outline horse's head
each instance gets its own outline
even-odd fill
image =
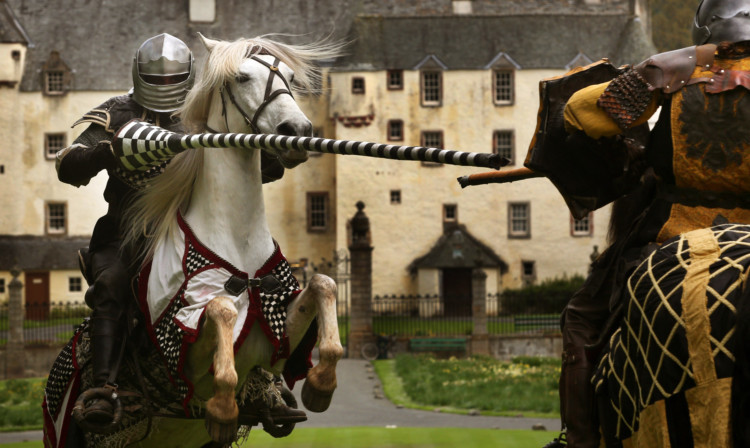
[[[221,115],[213,114],[213,123],[207,124],[214,129],[229,132],[278,134],[293,136],[312,136],[312,124],[295,101],[292,90],[295,74],[294,65],[299,65],[290,47],[268,40],[255,39],[238,41],[230,43],[209,39],[201,35],[201,39],[209,52],[209,66],[221,66],[222,62],[226,68],[224,75],[214,86],[221,101]],[[282,149],[273,153],[285,168],[291,168],[307,160],[307,151],[296,149]],[[301,70],[306,70],[308,66],[303,66]]]

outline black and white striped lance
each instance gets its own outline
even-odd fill
[[[112,143],[114,152],[121,166],[128,171],[144,171],[169,159],[178,153],[190,148],[237,148],[275,150],[291,149],[334,154],[355,155],[400,160],[424,161],[437,163],[498,169],[507,164],[507,160],[496,154],[468,152],[413,146],[401,146],[364,142],[307,137],[286,136],[271,134],[212,133],[196,134],[184,134],[174,133],[141,121],[135,120],[129,122],[118,131]]]

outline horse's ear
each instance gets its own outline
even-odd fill
[[[208,38],[204,36],[199,32],[198,31],[198,35],[204,45],[210,53],[218,42],[219,41]]]

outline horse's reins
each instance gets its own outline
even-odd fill
[[[255,55],[250,58],[260,63],[268,68],[270,72],[267,82],[263,101],[254,114],[252,118],[248,116],[237,101],[231,89],[230,83],[226,80],[220,90],[220,95],[222,103],[222,115],[224,116],[227,129],[229,131],[228,119],[224,94],[225,91],[230,101],[242,116],[253,132],[260,134],[261,132],[257,125],[257,121],[261,113],[270,102],[280,95],[287,94],[294,98],[289,82],[285,78],[279,71],[280,58],[274,56],[274,60],[273,64],[267,63]],[[282,80],[286,87],[274,90],[272,88],[275,75]],[[265,51],[258,54],[268,54]]]

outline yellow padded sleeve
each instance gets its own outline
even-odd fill
[[[606,112],[597,105],[598,98],[603,94],[610,82],[587,86],[575,93],[568,101],[564,110],[565,129],[570,133],[577,129],[583,131],[590,137],[596,139],[603,137],[609,137],[619,134],[623,131]],[[659,95],[654,94],[649,105],[643,115],[634,122],[632,127],[645,123],[655,113],[659,106]]]

